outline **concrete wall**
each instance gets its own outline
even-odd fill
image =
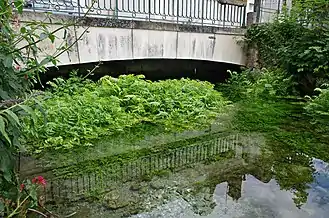
[[[53,45],[49,40],[44,41],[39,45],[44,53],[39,56],[53,53],[58,46],[64,43],[71,44],[79,38],[78,43],[71,48],[70,51],[66,52],[59,57],[60,62],[59,65],[65,65],[104,61],[139,59],[184,59],[203,60],[228,63],[240,65],[245,65],[245,56],[242,47],[237,44],[237,40],[242,37],[242,33],[218,28],[186,27],[180,25],[166,24],[160,24],[149,22],[127,21],[113,21],[112,23],[107,19],[92,18],[82,21],[80,26],[73,26],[69,28],[65,39],[63,39],[64,31],[60,31],[56,34],[58,38]],[[42,19],[43,14],[35,13],[26,13],[20,18],[23,20]],[[57,15],[56,20],[65,19],[65,17]],[[51,30],[59,26],[50,24]],[[90,26],[87,32],[82,35],[87,26]]]

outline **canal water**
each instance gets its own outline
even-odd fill
[[[329,213],[329,164],[323,161],[300,154],[280,154],[257,147],[239,157],[227,153],[227,158],[223,157],[216,161],[197,163],[176,171],[163,171],[152,177],[124,183],[113,182],[111,189],[106,193],[93,193],[86,199],[59,205],[51,209],[55,212],[73,217],[121,217],[142,218],[169,217],[176,218],[180,217],[237,218],[256,218],[260,217],[295,218],[311,217],[318,218],[327,218]]]
[[[246,128],[243,133],[232,131],[240,137],[224,137],[221,133],[230,135],[231,121],[230,116],[221,123],[226,125],[214,125],[208,131],[193,132],[193,137],[189,139],[189,133],[175,136],[147,137],[138,144],[133,143],[134,147],[142,148],[161,144],[161,148],[167,143],[171,153],[164,155],[160,151],[151,157],[143,157],[136,162],[126,164],[135,168],[117,170],[132,178],[124,181],[105,179],[106,192],[101,186],[97,190],[98,185],[104,185],[97,176],[83,176],[75,181],[65,181],[53,192],[61,193],[60,197],[65,197],[66,187],[68,194],[62,202],[56,201],[51,202],[46,206],[51,211],[64,217],[85,218],[117,218],[121,217],[142,218],[176,218],[180,217],[185,218],[203,217],[214,218],[307,218],[329,218],[329,164],[312,156],[316,156],[328,160],[328,138],[318,132],[313,133],[314,128],[302,114],[301,106],[285,109],[283,118],[271,112],[268,116],[249,110],[245,113],[239,111],[240,115],[244,117],[242,127],[256,125],[258,131]],[[93,158],[92,151],[99,156],[107,153],[100,144],[101,150],[96,146],[76,157]],[[71,193],[85,190],[89,190],[80,198],[71,197]],[[266,118],[266,122],[271,128],[264,125],[264,120],[254,119],[262,116]],[[265,109],[276,108],[276,105],[264,105]],[[144,175],[137,172],[151,172],[151,175]],[[113,168],[104,164],[105,171]],[[121,147],[123,143],[114,143]],[[280,122],[272,121],[280,118]],[[203,134],[209,135],[203,139]],[[91,191],[90,186],[94,187]]]
[[[243,181],[241,185],[241,197],[236,199],[228,194],[231,185],[226,181],[217,184],[213,191],[212,199],[215,205],[207,214],[201,215],[197,212],[189,202],[182,198],[174,200],[147,213],[143,213],[131,217],[140,218],[163,217],[187,217],[229,218],[236,217],[253,218],[260,217],[305,218],[307,217],[322,218],[328,217],[329,211],[329,165],[321,160],[317,159],[313,159],[312,164],[315,170],[313,177],[314,181],[307,184],[307,188],[306,192],[308,196],[306,203],[299,208],[293,200],[295,194],[293,190],[283,190],[275,179],[265,182],[262,181],[250,174],[243,175]]]

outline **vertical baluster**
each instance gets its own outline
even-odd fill
[[[234,12],[233,13],[234,6],[232,5],[230,5],[230,22],[232,23],[233,22],[233,18]],[[230,25],[231,25],[231,24],[230,23]]]
[[[82,175],[82,192],[85,192],[85,182],[84,175]]]
[[[119,11],[126,12],[125,8],[125,4],[124,1],[126,0],[121,0],[121,9],[119,9]]]
[[[202,4],[201,15],[201,25],[203,26],[204,12],[204,1],[206,0],[202,0]]]
[[[135,0],[133,0],[132,3],[133,13],[136,13],[136,9]]]
[[[191,14],[191,18],[196,19],[197,18],[196,11],[198,7],[197,8],[197,4],[198,0],[190,0],[191,4],[191,8],[192,12]]]
[[[188,18],[188,8],[189,4],[188,6],[188,0],[183,0],[181,1],[185,2],[185,10],[184,17]]]
[[[161,170],[161,162],[162,154],[156,154],[157,162],[157,170]]]
[[[210,4],[209,13],[209,18],[212,22],[213,18],[212,16],[213,16],[212,10],[213,11],[215,7],[213,7],[212,3],[213,5],[213,0],[210,0]]]
[[[243,6],[243,15],[242,20],[243,18],[242,25],[244,28],[246,25],[246,6]]]
[[[195,163],[195,146],[192,146],[191,149],[191,155],[190,153],[191,157],[191,163]]]
[[[57,180],[56,182],[57,184],[58,196],[60,199],[61,195],[61,185],[59,184],[59,180]]]
[[[216,3],[217,7],[217,13],[215,14],[217,14],[216,18],[219,24],[221,22],[219,22],[221,19],[222,8],[220,3]]]
[[[131,0],[127,0],[127,12],[131,12],[130,1]]]
[[[173,153],[171,150],[168,157],[169,159],[169,168],[172,169],[173,169]]]
[[[68,180],[70,180],[70,185],[71,189],[70,187],[71,193],[72,196],[70,197],[73,197],[74,191],[73,181],[72,177]]]
[[[91,181],[90,177],[90,173],[88,173],[88,190],[91,191],[91,186],[90,179]]]
[[[137,0],[137,5],[138,3],[137,8],[137,12],[140,13],[141,12],[140,8],[141,2],[140,1],[142,0]]]
[[[158,9],[156,14],[161,15],[161,2],[163,1],[157,0]]]

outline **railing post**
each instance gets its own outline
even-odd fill
[[[242,23],[242,27],[246,27],[246,5],[244,5],[243,8],[244,12],[243,13],[243,17],[242,20],[243,18]]]
[[[149,11],[148,9],[149,13],[148,12],[149,15],[149,22],[151,19],[151,0],[148,0],[148,5]],[[129,1],[130,0],[128,0],[128,1]]]
[[[80,0],[77,1],[78,13],[78,17],[82,16],[80,14]]]
[[[118,0],[115,0],[115,7],[114,18],[117,19],[118,19]]]
[[[179,1],[181,0],[177,0],[177,25],[179,22]]]
[[[204,0],[202,0],[202,10],[201,14],[202,20],[202,25],[203,27],[204,19]]]
[[[222,4],[224,5],[224,9],[223,18],[223,27],[225,27],[226,11],[226,8],[227,4],[226,3]]]

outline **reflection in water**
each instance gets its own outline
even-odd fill
[[[58,210],[67,214],[77,212],[74,217],[132,217],[136,218],[171,217],[176,218],[181,217],[238,218],[276,217],[281,218],[308,217],[315,218],[328,217],[329,211],[329,167],[327,163],[317,159],[310,159],[307,155],[292,153],[278,148],[273,151],[266,148],[265,143],[262,137],[252,136],[252,143],[245,142],[243,138],[240,138],[240,143],[248,146],[225,153],[227,157],[222,156],[214,162],[197,163],[185,169],[174,172],[167,172],[146,180],[131,181],[126,183],[111,183],[111,190],[103,194],[94,194],[90,201],[84,201],[74,202],[70,205],[66,204],[62,207],[58,205]],[[231,154],[238,151],[241,155]]]
[[[241,217],[249,218],[262,217],[303,218],[309,217],[320,218],[328,217],[329,209],[329,172],[328,165],[320,160],[314,159],[313,161],[316,172],[314,174],[314,181],[310,183],[307,191],[308,197],[307,203],[303,205],[300,209],[296,206],[292,199],[295,194],[291,191],[282,190],[275,179],[266,182],[262,182],[254,176],[248,174],[236,180],[241,181],[241,186],[235,182],[229,181],[218,184],[215,189],[213,197],[216,204],[212,212],[207,215],[200,217],[205,217],[213,218],[218,217],[224,218]],[[198,217],[201,216],[194,213],[188,203],[176,200],[161,207],[152,212],[138,215],[134,217]],[[232,197],[228,190],[235,186]]]
[[[247,160],[240,164],[230,167],[222,163],[217,163],[208,168],[208,170],[212,169],[204,181],[194,186],[194,194],[198,199],[203,197],[199,194],[207,190],[213,193],[213,198],[208,202],[211,209],[206,213],[193,205],[190,204],[191,198],[185,198],[185,201],[177,200],[166,205],[162,206],[151,212],[137,215],[135,217],[145,218],[152,217],[206,217],[213,218],[217,217],[226,218],[238,217],[253,218],[263,217],[302,218],[306,217],[317,218],[328,217],[329,211],[329,165],[318,159],[313,159],[311,165],[300,165],[305,162],[305,156],[296,155],[300,161],[294,163],[293,158],[286,158],[290,164],[284,162],[275,164],[275,157],[270,155],[265,158],[260,156],[255,160]],[[212,200],[217,204],[211,205]]]

